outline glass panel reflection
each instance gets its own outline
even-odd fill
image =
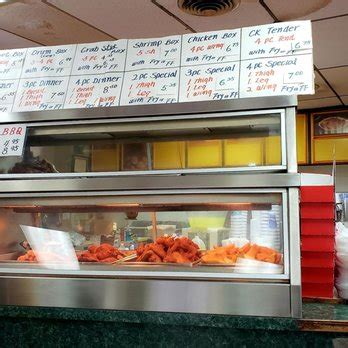
[[[139,202],[129,202],[126,197],[100,203],[101,198],[93,204],[70,203],[65,205],[56,203],[52,200],[45,203],[4,205],[0,210],[0,264],[6,263],[29,264],[50,269],[69,269],[76,270],[93,265],[109,265],[110,271],[116,267],[165,265],[187,266],[195,270],[214,272],[220,272],[221,268],[228,267],[229,272],[242,273],[283,273],[283,255],[284,251],[283,238],[282,197],[280,193],[264,194],[209,195],[175,196],[171,199],[166,197],[143,197]]]
[[[150,123],[140,122],[135,125],[121,124],[78,126],[59,126],[46,129],[45,127],[30,128],[23,158],[0,158],[0,172],[4,174],[57,173],[73,173],[166,170],[185,169],[259,167],[282,164],[281,149],[281,119],[279,114],[268,114],[220,119],[176,121]]]

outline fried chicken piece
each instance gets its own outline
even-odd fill
[[[145,248],[146,248],[144,244],[140,244],[136,250],[137,255],[140,256],[145,252]]]
[[[172,253],[167,255],[164,259],[164,262],[167,263],[191,263],[191,260],[188,258],[183,254],[179,252],[176,251]]]
[[[151,262],[157,263],[161,263],[162,261],[161,257],[156,254],[156,253],[151,250],[150,249],[149,253],[152,253],[149,258],[148,261]]]
[[[162,245],[167,249],[173,246],[174,242],[175,242],[175,238],[171,236],[164,236],[157,238],[156,243]]]
[[[233,244],[223,247],[216,247],[212,250],[208,251],[205,255],[202,256],[202,261],[203,263],[212,264],[235,264],[236,261],[238,256],[239,250],[234,244]]]
[[[136,261],[139,262],[149,262],[149,258],[154,254],[154,252],[150,250],[144,252],[139,256],[138,257]]]
[[[82,252],[78,257],[78,261],[83,262],[99,262],[99,260],[96,255],[97,254],[93,254],[88,251],[84,251],[86,252]]]
[[[152,243],[149,245],[149,249],[151,250],[161,258],[161,260],[166,257],[167,254],[165,250],[164,249],[163,245],[154,243]]]
[[[98,247],[99,246],[94,245],[90,245],[88,248],[88,251],[93,254],[97,252],[96,251]]]

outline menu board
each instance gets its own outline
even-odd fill
[[[30,48],[27,50],[26,57],[21,77],[23,78],[42,77],[48,77],[69,76],[71,72],[76,46],[74,45],[67,45],[65,46],[41,47]]]
[[[115,106],[119,105],[119,99],[123,77],[123,73],[110,73],[108,74],[94,75],[72,76],[70,79],[66,98],[64,106],[66,108],[85,108],[103,106]]]
[[[77,45],[73,68],[71,74],[75,76],[77,75],[98,74],[113,72],[123,72],[125,63],[126,56],[127,40],[119,40],[117,41],[109,41],[87,44],[81,44]]]
[[[128,71],[143,69],[151,69],[172,68],[180,66],[181,42],[181,36],[177,35],[178,36],[172,36],[154,39],[143,39],[129,40],[128,43],[126,69]]]
[[[16,112],[25,111],[48,110],[55,110],[63,108],[68,82],[68,77],[63,77],[59,78],[44,78],[22,79],[20,81],[12,111]]]
[[[74,108],[104,107],[124,105],[158,104],[231,99],[280,95],[314,94],[313,54],[313,47],[310,21],[295,21],[270,24],[248,28],[179,35],[157,38],[108,41],[93,43],[0,51],[0,112],[47,110]]]
[[[0,50],[0,81],[7,79],[19,79],[21,75],[23,65],[26,54],[27,49],[19,49],[17,50]]]
[[[292,57],[266,58],[255,60],[246,60],[241,62],[241,74],[246,77],[240,80],[240,94],[242,98],[275,95],[284,95],[307,94],[312,91],[313,70],[307,68],[312,65],[312,57],[307,55],[297,55]]]
[[[181,69],[181,84],[179,101],[182,102],[192,101],[211,100],[233,99],[238,97],[239,66],[239,62],[234,63],[226,63],[220,64],[202,65],[191,67],[185,67]]]
[[[240,29],[234,30],[227,30],[215,32],[210,32],[194,34],[189,34],[183,35],[182,59],[181,66],[187,66],[227,62],[234,62],[240,60]]]
[[[144,70],[125,73],[125,80],[123,86],[121,100],[121,105],[152,104],[158,104],[173,103],[178,101],[179,73],[179,68],[166,68],[168,69]]]

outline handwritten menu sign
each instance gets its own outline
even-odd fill
[[[0,112],[46,110],[73,108],[104,107],[121,105],[154,104],[211,100],[217,100],[276,95],[314,94],[313,76],[312,35],[310,21],[295,21],[269,24],[255,27],[171,36],[159,38],[122,40],[83,44],[0,51]]]
[[[22,78],[40,77],[48,77],[69,76],[71,72],[75,51],[77,45],[67,45],[65,46],[41,47],[29,48],[27,52],[26,57],[23,68]]]
[[[110,73],[97,76],[93,75],[73,76],[70,78],[66,101],[65,100],[64,108],[85,108],[103,106],[112,106],[119,105],[119,97],[121,93],[121,88],[123,77],[123,73]]]
[[[7,79],[15,79],[20,78],[24,61],[26,54],[26,49],[15,49],[11,50],[4,50],[0,51],[0,81]]]
[[[230,62],[239,61],[240,57],[240,29],[234,30],[227,30],[215,32],[210,32],[194,34],[189,34],[183,35],[182,57],[181,66],[187,66],[205,64],[209,63]]]
[[[173,69],[144,70],[125,73],[125,79],[122,90],[121,105],[152,104],[173,103],[178,101],[179,75],[179,71],[178,67]]]
[[[241,97],[250,97],[275,95],[305,94],[313,90],[313,71],[307,68],[313,65],[312,57],[308,55],[299,55],[291,57],[269,58],[254,60],[241,61],[241,74],[246,77],[240,80],[240,91]]]
[[[21,79],[19,85],[16,96],[15,102],[12,110],[16,112],[23,111],[50,110],[62,109],[64,104],[65,97],[68,83],[68,77],[62,77],[60,78],[45,78],[25,79]]]
[[[191,67],[185,67],[181,69],[181,84],[179,101],[182,102],[190,101],[211,100],[233,99],[238,97],[239,66],[239,62],[234,63],[215,64],[207,65],[203,65]]]
[[[126,69],[128,71],[153,68],[153,69],[180,67],[181,41],[181,36],[177,35],[178,36],[172,36],[154,39],[143,39],[129,40],[128,43]]]
[[[123,72],[125,63],[126,56],[127,40],[120,40],[116,41],[110,41],[88,44],[81,44],[77,45],[76,54],[72,71],[72,75],[98,74],[112,72]]]
[[[313,47],[312,44],[312,38],[311,25],[309,21],[297,21],[293,22],[278,23],[254,27],[242,28],[242,34],[243,40],[241,56],[241,60],[257,58],[282,56],[286,56],[298,54],[311,53]]]
[[[4,112],[11,111],[12,107],[12,105],[14,102],[15,97],[19,81],[19,79],[15,79],[11,80],[4,80],[0,81],[0,110]]]
[[[21,125],[15,124],[13,125],[4,125],[0,126],[0,157],[17,156],[22,156],[26,134],[26,125]]]

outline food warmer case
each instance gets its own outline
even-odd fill
[[[210,102],[81,109],[2,114],[2,125],[26,124],[27,134],[22,157],[1,157],[0,165],[0,305],[40,306],[148,311],[206,313],[243,315],[301,317],[300,255],[298,195],[299,179],[296,160],[295,113],[297,101],[295,97],[271,97]]]

